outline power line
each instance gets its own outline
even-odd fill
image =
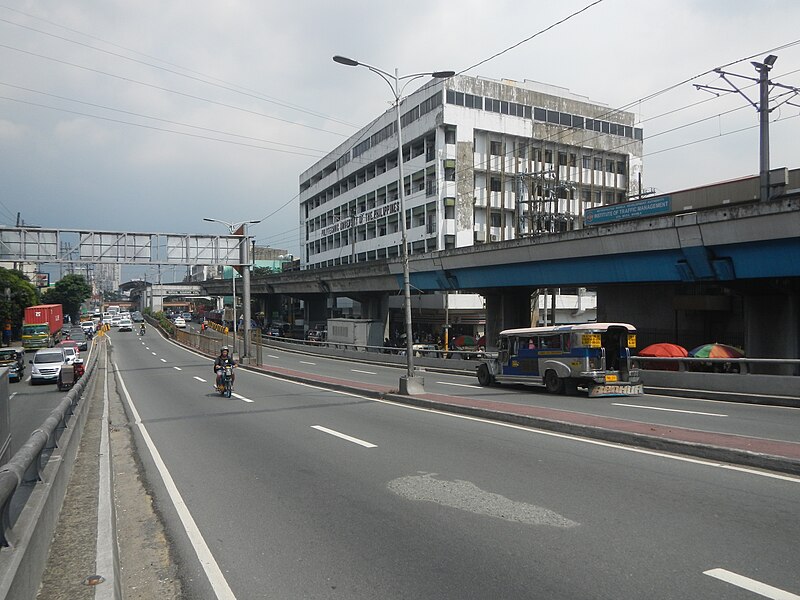
[[[64,108],[55,107],[30,101],[21,100],[4,96],[0,96],[0,100],[5,100],[72,114],[122,124],[163,132],[230,144],[252,148],[315,158],[320,158],[317,156],[288,150],[284,150],[229,140],[174,130],[118,119],[85,113]]]
[[[595,0],[595,1],[576,11],[564,18],[554,23],[530,36],[529,37],[518,42],[507,48],[460,71],[459,74],[461,74],[471,70],[496,58],[514,49],[548,31],[560,25],[600,3],[604,0]]]
[[[25,50],[4,44],[0,44],[0,47],[50,61],[121,80],[127,82],[174,94],[196,100],[251,114],[269,119],[334,135],[345,137],[345,134],[340,133],[309,125],[277,117],[256,111],[217,101],[207,98],[183,92],[107,72],[67,61]]]
[[[216,83],[208,78],[199,77],[180,72],[104,49],[31,27],[0,18],[0,22],[4,22],[11,25],[74,44],[142,65],[157,69],[182,77],[246,96],[274,104],[286,108],[342,124],[353,128],[358,127],[350,123],[289,103],[267,96],[249,91],[245,88],[235,89],[235,84],[226,84],[228,82]],[[119,46],[124,50],[134,52],[135,51]],[[100,38],[95,39],[111,44]]]
[[[190,124],[166,119],[102,105],[79,100],[63,96],[0,81],[0,85],[47,96],[58,99],[102,109],[176,125],[230,136],[240,138],[299,149],[307,150],[324,154],[325,150],[283,143],[270,140],[243,135]],[[55,110],[61,110],[55,107],[49,107]]]

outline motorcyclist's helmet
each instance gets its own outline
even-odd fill
[[[224,353],[225,352],[229,352],[229,350],[228,346],[222,346],[220,350],[220,354]]]

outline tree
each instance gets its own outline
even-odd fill
[[[13,331],[20,331],[24,314],[24,308],[38,303],[38,293],[35,287],[21,271],[0,268],[0,325],[10,320]]]
[[[57,282],[54,287],[47,290],[42,296],[42,302],[48,304],[62,304],[64,314],[70,316],[73,321],[77,321],[79,317],[80,309],[82,303],[91,296],[92,290],[91,286],[86,282],[85,278],[81,275],[70,274],[65,276]]]

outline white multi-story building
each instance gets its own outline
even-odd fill
[[[532,82],[499,81],[460,75],[444,80],[432,80],[401,101],[406,225],[410,253],[419,253],[473,245],[581,227],[585,208],[622,202],[638,192],[637,176],[641,172],[642,130],[634,127],[635,115],[592,102],[565,89]],[[303,235],[303,268],[316,268],[399,256],[401,243],[395,114],[393,107],[300,175],[300,218]]]

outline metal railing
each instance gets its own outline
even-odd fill
[[[634,356],[630,359],[642,369],[669,370],[683,372],[702,372],[740,374],[800,375],[800,359],[758,358],[708,358],[686,357],[656,357]]]
[[[30,485],[43,481],[43,472],[52,451],[57,448],[62,434],[68,427],[83,392],[91,378],[96,366],[98,353],[96,348],[90,355],[84,374],[74,385],[40,427],[33,431],[26,442],[5,465],[0,466],[0,547],[8,547],[12,543],[9,535],[14,525],[11,511],[11,505],[19,486]]]

